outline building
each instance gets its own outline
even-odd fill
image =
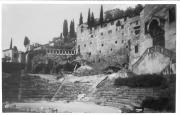
[[[9,49],[3,50],[3,55],[2,60],[6,62],[18,62],[18,51],[17,51],[12,48],[13,49]]]
[[[138,74],[155,73],[161,73],[165,68],[169,68],[171,72],[175,73],[175,67],[176,55],[175,57],[176,49],[176,6],[174,5],[145,5],[145,6],[140,16],[140,25],[141,25],[139,37],[131,39],[130,62],[129,61],[130,69],[133,71]]]
[[[102,27],[100,24],[95,26],[92,30],[88,29],[88,26],[85,24],[80,25],[77,29],[77,51],[81,54],[83,59],[87,60],[95,64],[101,63],[102,67],[102,68],[109,65],[120,65],[127,64],[129,61],[129,47],[128,42],[132,37],[133,36],[139,36],[140,26],[140,18],[138,15],[137,17],[131,18],[123,18],[109,21],[105,22]],[[136,30],[135,30],[131,28],[136,28]]]
[[[85,24],[80,25],[77,29],[77,48],[76,46],[77,53],[81,55],[83,59],[88,60],[88,61],[97,65],[98,64],[103,68],[112,65],[122,65],[128,63],[130,70],[137,74],[158,73],[162,73],[167,68],[171,68],[170,70],[175,72],[175,69],[171,70],[175,67],[176,37],[176,10],[175,12],[176,6],[174,5],[145,5],[139,16],[134,17],[130,18],[124,18],[107,21],[102,25],[98,24],[91,29]],[[158,62],[158,67],[156,63]]]

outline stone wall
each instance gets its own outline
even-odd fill
[[[128,63],[129,47],[128,40],[138,36],[139,35],[138,31],[140,31],[140,25],[139,16],[136,17],[124,19],[118,19],[114,21],[111,21],[102,25],[104,26],[102,27],[99,25],[95,27],[91,30],[87,28],[87,25],[83,24],[77,28],[77,52],[79,50],[83,58],[84,59],[89,61],[95,64],[100,63],[104,65],[112,65],[116,63],[121,64]],[[116,26],[118,22],[120,25]]]
[[[80,46],[80,52],[84,59],[88,60],[92,62],[94,62],[92,61],[98,62],[99,59],[110,56],[115,53],[122,48],[125,47],[126,39],[124,36],[125,33],[123,28],[120,26],[116,26],[116,24],[118,20],[114,21],[113,21],[110,23],[105,24],[104,27],[101,27],[100,25],[92,29],[92,31],[91,32],[88,28],[87,30],[83,29],[84,31],[82,32],[77,30],[77,47]],[[123,26],[125,22],[121,19],[120,21]],[[123,52],[119,55],[123,55],[124,52]]]
[[[130,109],[132,110],[134,106],[141,106],[142,101],[148,97],[158,98],[160,96],[161,92],[161,90],[152,88],[132,88],[124,86],[122,86],[118,88],[112,87],[112,83],[111,85],[107,85],[107,82],[106,85],[102,87],[97,89],[95,93],[94,99],[95,103],[100,104],[106,106],[111,106],[116,107],[121,109],[121,110],[125,108]]]
[[[154,53],[150,53],[145,56],[145,57],[137,67],[133,68],[133,72],[137,74],[152,74],[157,73],[157,74],[161,73],[164,68],[170,63],[170,58],[165,56],[164,55],[157,52],[152,52]]]

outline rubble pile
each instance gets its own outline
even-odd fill
[[[88,88],[92,86],[88,83],[84,83],[76,82],[74,83],[67,83],[63,85],[61,89],[58,93],[55,100],[63,100],[70,101],[77,100],[79,95],[83,94],[86,95],[90,93],[90,91],[91,90]]]
[[[74,71],[74,75],[77,76],[83,76],[96,75],[98,73],[95,69],[90,66],[86,65],[84,65],[78,68],[78,69]]]

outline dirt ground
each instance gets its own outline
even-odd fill
[[[14,109],[25,112],[43,112],[41,113],[47,112],[45,113],[49,112],[66,113],[121,113],[121,109],[120,111],[119,109],[107,106],[96,105],[96,104],[88,102],[69,102],[69,103],[61,101],[52,102],[41,101],[39,102],[20,103],[14,103],[6,105],[6,107],[8,106],[10,108]]]

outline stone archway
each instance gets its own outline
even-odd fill
[[[155,18],[156,19],[152,19],[149,24],[148,29],[149,33],[153,40],[153,46],[158,46],[156,45],[163,47],[165,47],[165,33],[161,26],[160,25],[160,21],[159,20]]]

